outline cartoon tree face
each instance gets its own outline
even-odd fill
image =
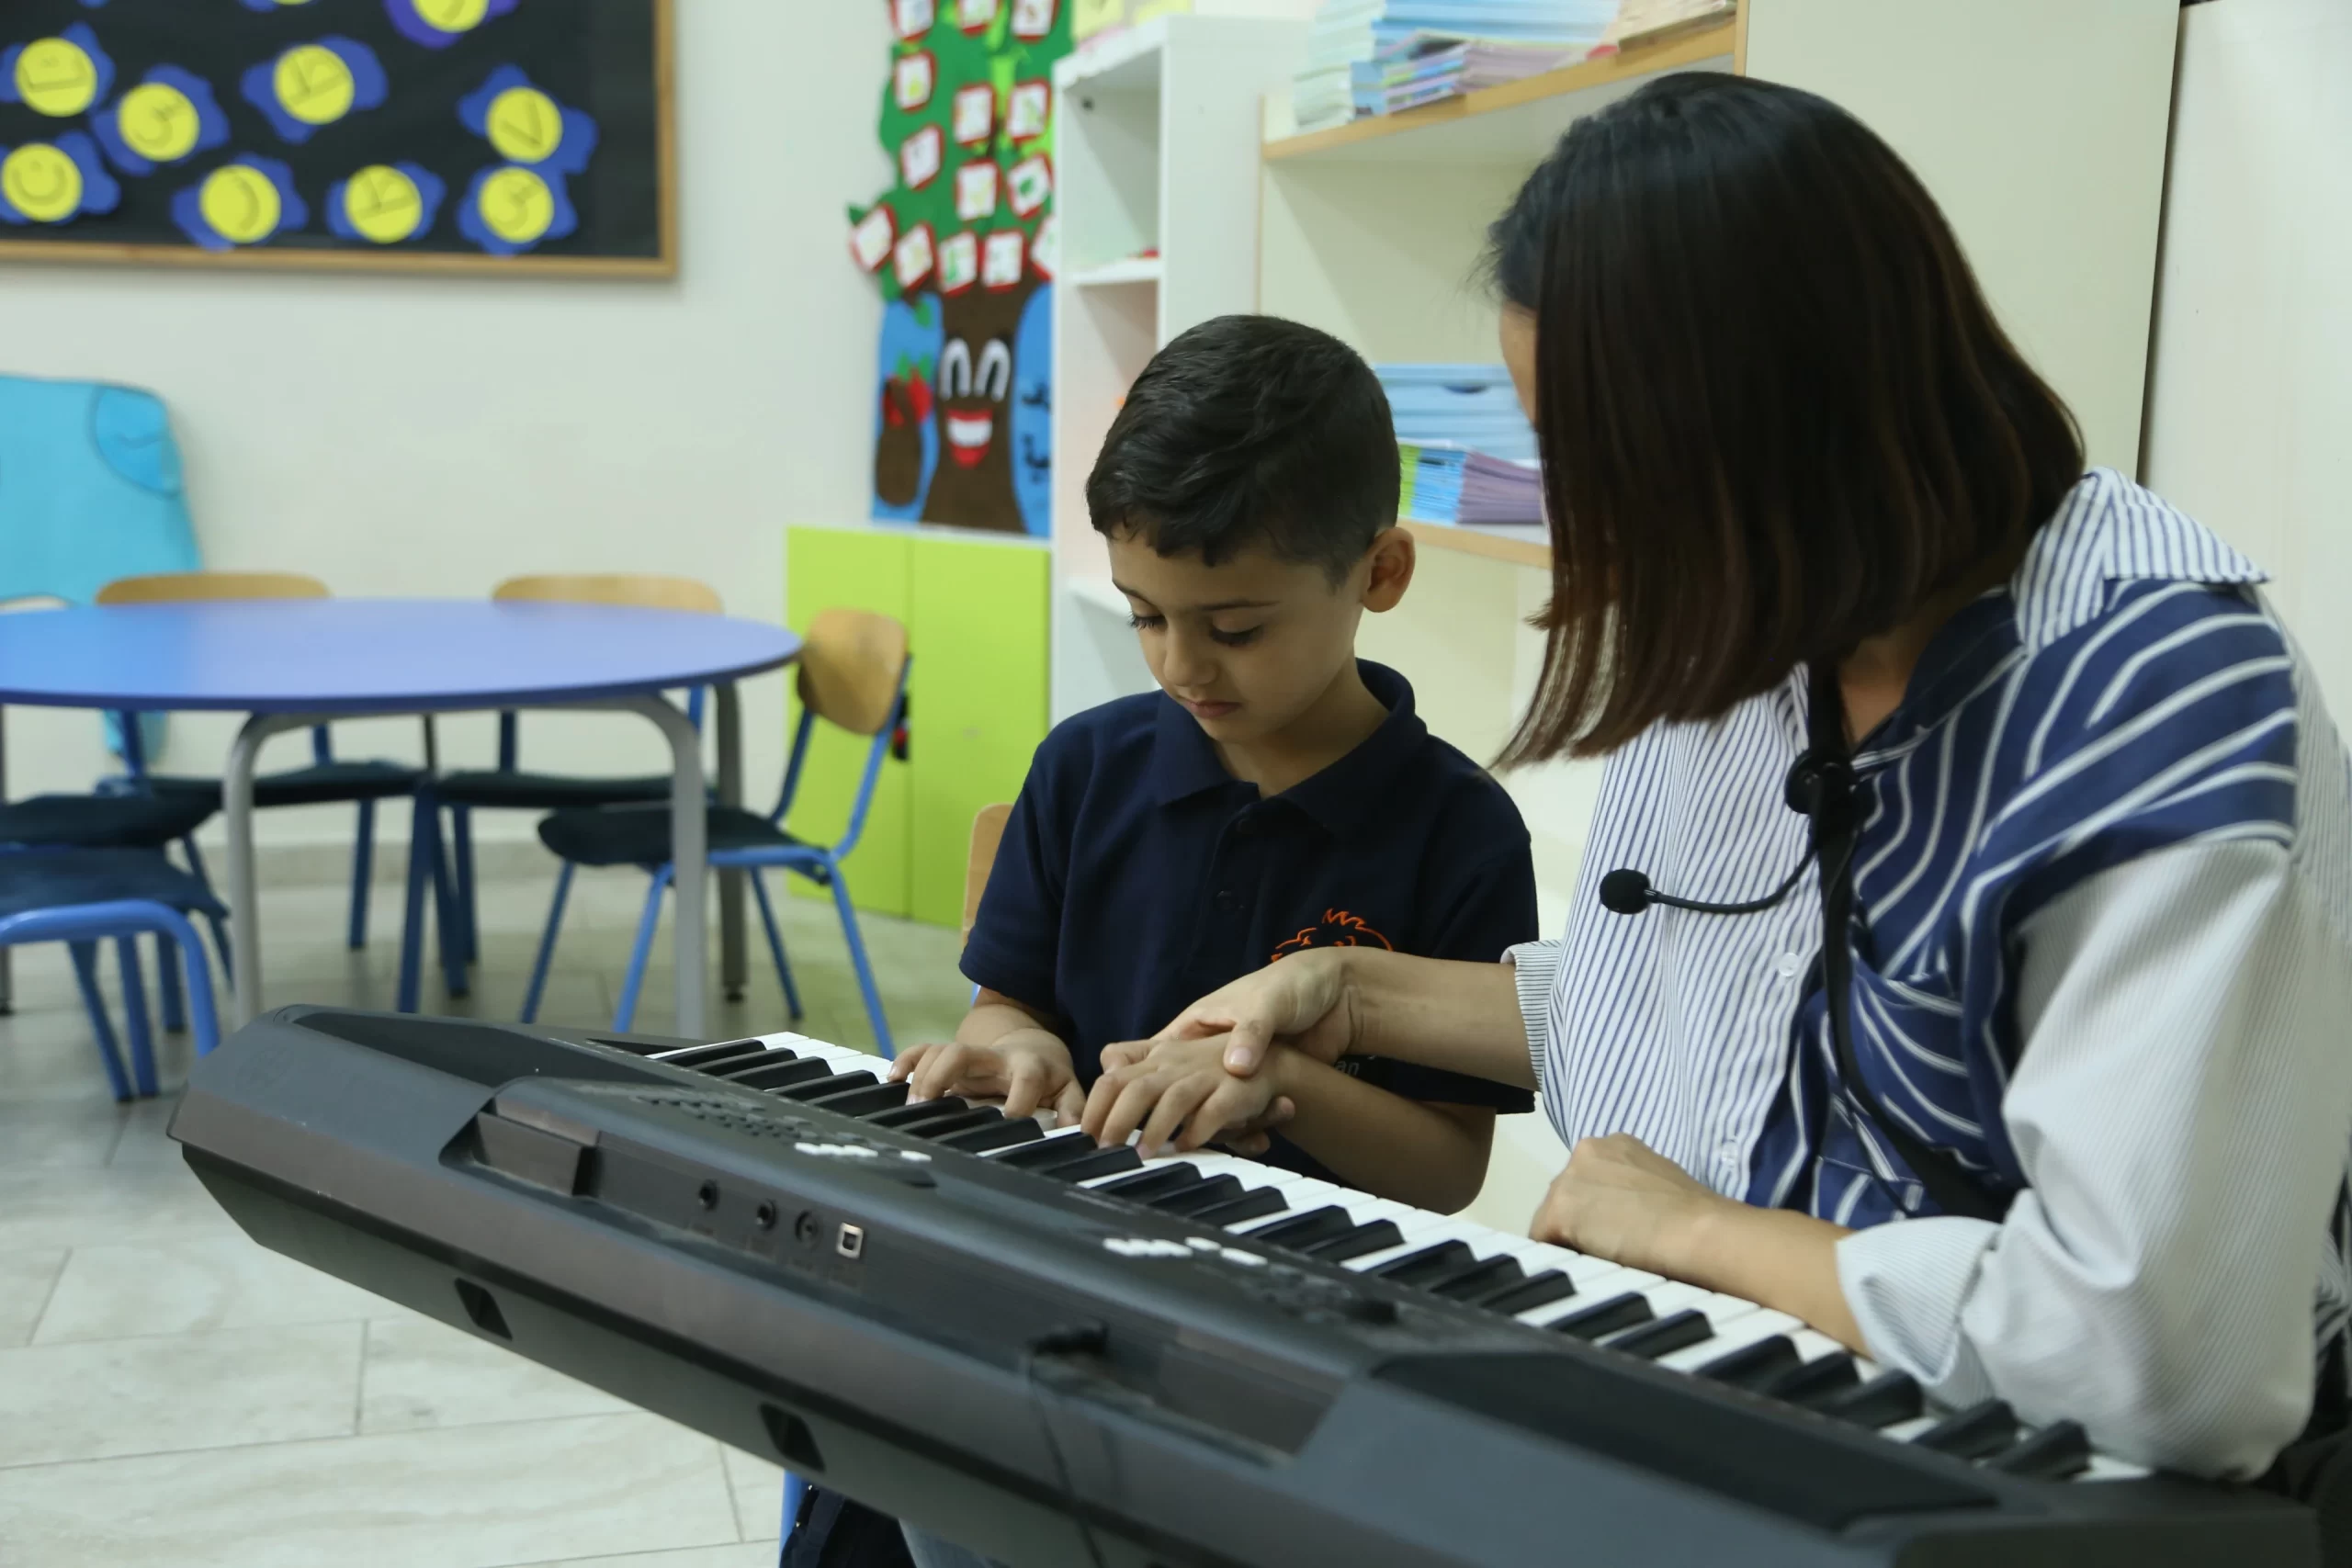
[[[896,182],[871,203],[850,209],[853,255],[874,275],[888,301],[922,291],[960,293],[989,239],[1017,230],[1023,237],[1024,271],[1049,276],[1052,258],[1036,243],[1052,212],[1054,132],[1051,68],[1071,45],[1068,0],[870,0],[888,6],[896,40],[881,94],[876,134],[898,171]]]

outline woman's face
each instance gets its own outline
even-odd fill
[[[1534,314],[1513,305],[1506,305],[1501,312],[1498,329],[1501,356],[1513,383],[1521,408],[1532,423],[1536,413],[1534,389],[1536,342]]]

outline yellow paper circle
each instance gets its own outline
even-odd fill
[[[489,0],[413,0],[413,7],[420,17],[430,26],[441,31],[454,33],[468,31],[480,25],[487,14]]]
[[[489,139],[502,156],[519,164],[542,163],[555,152],[563,138],[561,110],[547,95],[533,88],[517,86],[498,94],[490,107],[487,121]]]
[[[195,147],[200,130],[200,117],[193,102],[176,87],[151,82],[136,87],[124,96],[118,111],[118,122],[123,141],[141,156],[155,162],[170,162],[185,156]]]
[[[274,89],[281,106],[296,118],[311,125],[324,125],[348,114],[356,96],[356,85],[348,65],[334,51],[312,43],[289,49],[277,60],[274,74]]]
[[[96,98],[98,70],[84,49],[66,39],[53,37],[36,39],[25,46],[17,59],[14,82],[20,98],[36,112],[48,116],[62,118],[81,114]]]
[[[539,175],[527,169],[510,167],[500,170],[484,181],[477,201],[481,218],[493,233],[512,243],[529,243],[545,234],[554,220],[554,201],[551,190]]]
[[[201,214],[213,230],[234,243],[250,244],[267,238],[277,228],[282,211],[279,193],[266,175],[248,165],[232,164],[216,170],[205,179],[198,197]]]
[[[383,245],[409,239],[422,223],[424,208],[421,193],[410,175],[389,165],[372,165],[360,170],[348,180],[344,192],[345,216],[368,240]]]
[[[51,144],[36,142],[20,146],[0,162],[0,191],[15,208],[38,222],[60,222],[77,211],[83,191],[83,178],[79,168],[69,155]]]

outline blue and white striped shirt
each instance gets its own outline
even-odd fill
[[[1807,853],[1807,825],[1782,804],[1782,779],[1806,740],[1803,671],[1713,722],[1658,726],[1611,758],[1566,942],[1516,950],[1545,1107],[1564,1139],[1631,1133],[1720,1191],[1865,1228],[1839,1246],[1840,1279],[1872,1349],[1953,1403],[1998,1393],[2030,1416],[2080,1418],[2109,1450],[2205,1472],[2257,1472],[2303,1423],[2312,1391],[2313,1348],[2344,1334],[2352,1292],[2352,770],[2298,654],[2255,590],[2263,574],[2199,525],[2112,471],[2094,470],[2037,536],[2012,582],[1967,606],[1931,641],[1898,708],[1857,754],[1868,815],[1857,852],[1853,1019],[1856,1061],[1881,1107],[2013,1205],[2004,1224],[1939,1215],[1883,1138],[1850,1116],[1826,1032],[1815,880],[1770,913],[1733,919],[1660,908],[1634,919],[1603,911],[1596,889],[1607,870],[1637,866],[1665,891],[1721,902],[1761,897]]]

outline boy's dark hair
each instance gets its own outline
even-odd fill
[[[1106,535],[1135,535],[1161,555],[1196,555],[1214,567],[1260,541],[1285,559],[1322,566],[1337,584],[1381,533],[1396,523],[1400,484],[1399,457],[1388,401],[1370,367],[1348,345],[1317,329],[1271,316],[1228,314],[1182,333],[1152,357],[1127,394],[1086,484],[1093,528]]]
[[[1882,140],[1842,109],[1812,94],[1752,79],[1692,73],[1663,78],[1570,129],[1490,231],[1488,265],[1502,299],[1536,321],[1535,412],[1554,553],[1546,665],[1503,761],[1611,750],[1657,721],[1705,719],[1782,681],[1798,663],[1835,659],[2011,562],[2083,472],[2083,448],[2070,412],[2000,330],[1944,218],[1917,177]]]

